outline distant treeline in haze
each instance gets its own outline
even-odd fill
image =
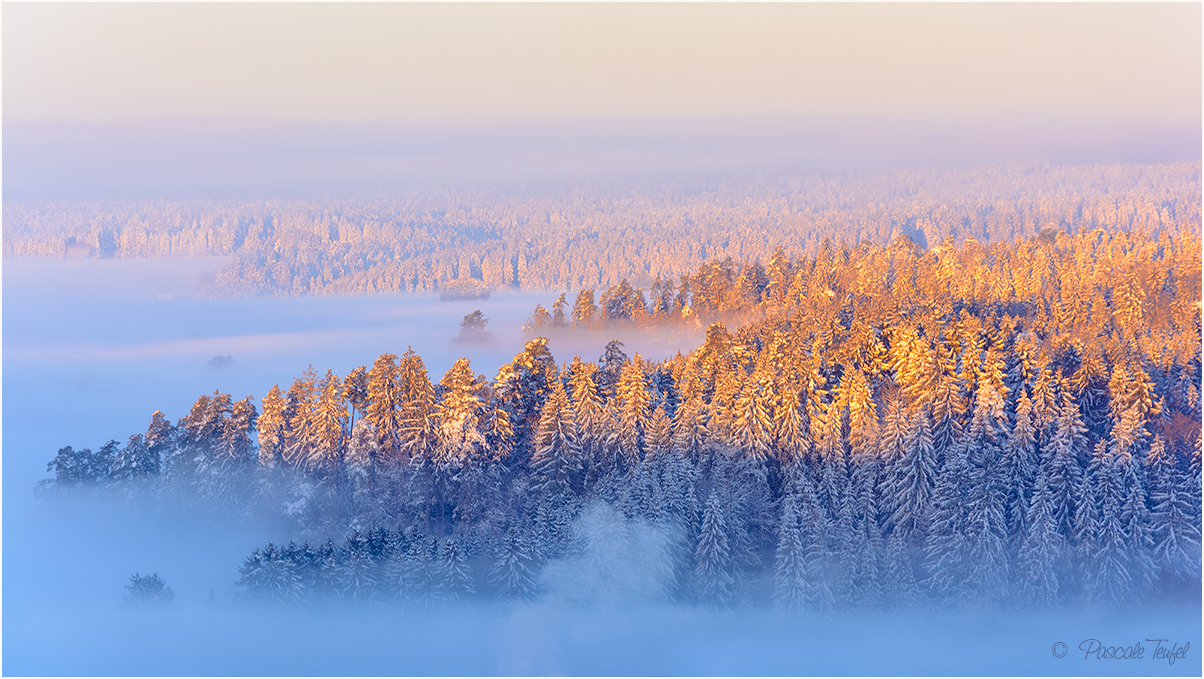
[[[1050,228],[1074,234],[1095,229],[1165,231],[1173,236],[1200,233],[1200,164],[1049,166],[1016,164],[961,170],[909,170],[835,174],[671,178],[601,182],[527,190],[425,190],[342,199],[279,200],[250,202],[204,200],[29,203],[5,202],[3,252],[6,257],[114,257],[118,258],[231,256],[205,288],[206,295],[225,296],[434,292],[456,279],[473,279],[498,289],[574,291],[615,285],[625,279],[635,286],[649,286],[655,278],[673,279],[711,260],[765,261],[779,244],[793,257],[816,256],[823,241],[885,245],[902,233],[924,248],[946,241],[1013,242]]]
[[[533,597],[564,563],[606,564],[610,577],[623,581],[622,569],[642,563],[646,597],[723,604],[764,601],[808,610],[957,603],[1047,607],[1086,601],[1111,605],[1199,596],[1201,491],[1201,246],[1198,234],[1050,230],[1014,243],[939,242],[925,251],[903,235],[885,245],[821,246],[812,258],[771,257],[762,275],[717,274],[714,283],[693,283],[673,308],[608,316],[610,323],[634,323],[656,315],[708,324],[705,343],[661,362],[628,355],[613,341],[599,359],[556,363],[544,338],[535,338],[490,380],[461,359],[436,383],[416,353],[386,354],[344,377],[312,370],[259,400],[204,395],[175,425],[157,411],[147,432],[93,451],[62,448],[49,466],[48,494],[96,486],[173,503],[186,501],[289,522],[296,542],[256,549],[242,565],[239,583],[246,596],[294,602],[334,599],[423,600],[489,595]],[[749,322],[733,332],[715,319],[739,311]],[[724,263],[710,260],[697,276],[724,271]]]

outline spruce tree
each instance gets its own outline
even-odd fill
[[[923,535],[928,527],[936,485],[936,461],[927,411],[922,409],[911,420],[907,434],[903,456],[893,465],[886,504],[890,512],[889,524],[904,538]]]
[[[1039,463],[1036,446],[1036,433],[1032,418],[1032,405],[1027,395],[1022,392],[1016,405],[1016,420],[1004,450],[1003,468],[1005,501],[1005,522],[1013,553],[1019,548],[1019,544],[1028,532],[1026,524]]]
[[[806,557],[793,493],[783,496],[774,572],[774,606],[790,610],[797,610],[806,605],[808,584]]]
[[[1040,474],[1037,479],[1025,521],[1025,532],[1017,560],[1018,565],[1015,580],[1020,598],[1039,608],[1050,608],[1057,603],[1059,594],[1059,581],[1057,573],[1064,560],[1065,539],[1058,532],[1053,495],[1049,488],[1045,474]]]
[[[492,572],[492,577],[501,595],[521,599],[530,599],[536,593],[535,576],[535,558],[531,546],[524,533],[512,527],[506,533],[498,547]]]
[[[546,497],[563,497],[573,493],[582,470],[576,422],[560,379],[549,379],[552,386],[551,393],[545,402],[534,441],[534,450],[531,463],[534,479],[533,488]]]
[[[1150,531],[1154,543],[1153,554],[1155,566],[1164,582],[1174,584],[1198,581],[1200,570],[1200,526],[1194,505],[1199,499],[1198,486],[1193,489],[1190,476],[1177,466],[1173,453],[1166,448],[1161,437],[1156,437],[1148,454],[1151,504]]]
[[[932,519],[926,543],[926,555],[930,579],[929,585],[934,596],[939,600],[957,600],[966,594],[968,572],[969,546],[963,507],[969,488],[970,466],[964,446],[956,446],[949,451],[942,469],[939,475],[934,493]]]
[[[648,382],[641,357],[637,354],[633,360],[623,365],[616,387],[616,399],[619,405],[619,443],[626,465],[632,466],[643,457],[646,430],[650,413],[651,398],[648,389]]]
[[[707,502],[703,515],[701,529],[695,553],[695,577],[696,589],[699,599],[704,602],[719,605],[729,603],[733,593],[734,580],[730,571],[731,563],[731,556],[724,513],[717,496],[713,493]]]
[[[1093,461],[1095,471],[1092,485],[1096,488],[1098,507],[1092,554],[1093,560],[1087,582],[1087,592],[1090,599],[1099,602],[1111,604],[1121,604],[1129,598],[1133,584],[1131,575],[1125,528],[1122,513],[1124,491],[1121,466],[1107,451],[1099,451]],[[1089,530],[1090,526],[1084,525],[1084,531]]]

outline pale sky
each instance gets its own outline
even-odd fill
[[[3,8],[3,116],[5,123],[75,123],[220,118],[335,123],[372,122],[398,123],[711,118],[767,115],[998,121],[1029,119],[1128,125],[1198,125],[1201,114],[1201,4],[854,4],[790,5],[642,4],[633,5],[387,4],[5,4]]]

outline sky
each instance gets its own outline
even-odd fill
[[[220,194],[233,182],[271,192],[317,190],[344,176],[361,185],[439,178],[497,179],[526,171],[543,176],[574,172],[782,166],[941,164],[1012,160],[1149,162],[1199,159],[1201,104],[1201,9],[1198,3],[937,4],[855,3],[795,4],[5,4],[3,10],[3,114],[7,197],[195,191]]]

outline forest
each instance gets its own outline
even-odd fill
[[[824,240],[887,244],[905,234],[924,249],[946,241],[1015,242],[1050,228],[1073,234],[1093,230],[1200,231],[1200,164],[1058,166],[1016,163],[964,169],[871,171],[841,174],[678,175],[577,183],[536,188],[428,188],[353,197],[245,202],[207,200],[22,203],[6,201],[3,207],[3,256],[124,258],[227,256],[228,260],[204,285],[205,294],[220,297],[444,291],[450,281],[476,281],[486,288],[571,291],[617,285],[622,279],[646,288],[657,278],[674,279],[712,260],[767,261],[779,244],[794,257],[815,257]]]
[[[436,383],[416,352],[388,353],[344,376],[313,369],[258,399],[205,394],[175,423],[156,411],[146,432],[92,449],[61,448],[38,494],[97,492],[168,506],[186,506],[278,521],[285,540],[258,548],[240,565],[238,587],[245,597],[294,604],[361,601],[429,602],[476,597],[531,598],[572,564],[601,564],[606,575],[591,586],[626,588],[645,598],[720,606],[764,605],[812,611],[968,604],[1020,608],[1131,604],[1200,596],[1201,450],[1201,248],[1198,221],[1189,229],[1042,229],[1030,237],[984,244],[950,234],[926,248],[904,233],[884,244],[820,241],[813,256],[791,258],[778,246],[767,260],[710,259],[691,274],[655,280],[649,297],[622,280],[595,299],[592,288],[535,310],[526,347],[490,379],[461,358]],[[612,341],[597,360],[551,356],[543,330],[576,325],[596,330],[691,322],[707,328],[705,343],[663,361],[647,360]]]

